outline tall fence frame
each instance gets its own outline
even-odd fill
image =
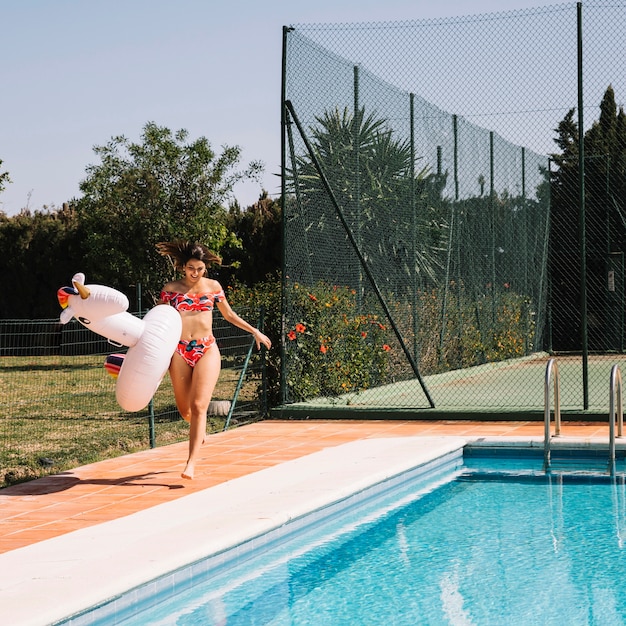
[[[452,19],[374,24],[304,25],[283,27],[281,170],[284,229],[281,384],[283,405],[306,410],[333,408],[401,410],[443,407],[453,411],[535,410],[542,387],[535,368],[526,385],[534,388],[527,396],[501,389],[496,394],[506,398],[481,401],[472,393],[466,403],[458,391],[446,399],[443,389],[453,380],[471,381],[527,363],[544,364],[550,355],[562,353],[572,364],[571,388],[566,390],[565,410],[591,412],[604,402],[597,399],[607,365],[590,366],[590,351],[617,360],[622,359],[624,297],[610,307],[610,285],[623,287],[623,219],[620,206],[606,209],[606,225],[620,235],[594,236],[607,247],[605,258],[595,258],[586,236],[589,228],[600,230],[600,221],[586,213],[591,178],[585,166],[596,154],[585,154],[585,138],[594,131],[599,89],[609,86],[626,90],[626,84],[615,60],[612,67],[605,56],[614,48],[599,42],[609,29],[616,50],[626,35],[626,5],[602,2],[580,3]],[[389,42],[398,33],[416,31],[431,44],[436,34],[445,43],[431,54],[444,56],[446,32],[470,56],[476,52],[459,33],[481,32],[480,47],[490,50],[489,32],[502,30],[492,41],[492,52],[502,52],[504,73],[513,61],[505,42],[524,24],[537,25],[546,22],[558,66],[568,67],[566,96],[553,117],[553,133],[562,132],[569,108],[576,112],[576,167],[546,150],[544,154],[504,136],[504,132],[471,122],[505,115],[488,109],[452,113],[429,101],[429,95],[406,87],[407,78],[389,59],[408,60],[411,54]],[[366,124],[375,129],[375,141],[386,143],[389,159],[409,155],[401,169],[405,187],[384,197],[392,206],[406,208],[405,245],[416,250],[430,245],[417,235],[433,236],[419,222],[419,212],[440,193],[437,218],[443,234],[436,244],[445,249],[431,277],[417,251],[410,260],[408,296],[398,306],[388,267],[377,268],[375,251],[388,251],[383,241],[367,241],[362,216],[368,211],[366,170],[376,168],[374,149],[368,157],[362,143]],[[461,290],[473,296],[478,339],[474,360],[443,363],[441,356],[452,340],[446,315],[453,306],[461,307]],[[423,295],[431,288],[435,290],[440,317],[437,367],[429,366],[420,326],[424,326]],[[493,258],[479,262],[464,248],[453,250],[453,238],[480,233],[480,225],[466,226],[485,207],[492,213],[481,217],[490,242],[471,241]],[[489,342],[503,345],[495,319],[504,308],[515,308],[517,334],[515,346],[497,351]],[[388,327],[377,337],[382,353],[357,341],[369,334],[361,323],[365,315],[366,323]],[[585,100],[586,49],[593,67],[604,64],[590,91],[596,101]],[[544,105],[516,111],[517,121],[534,117],[541,122],[553,102],[546,96]],[[589,320],[601,317],[603,326],[589,344]],[[395,216],[381,211],[376,218],[383,228],[394,226]],[[335,321],[340,314],[355,333],[351,340]],[[476,280],[461,273],[468,260],[475,264]],[[559,337],[575,324],[573,347]],[[420,76],[433,76],[438,68],[424,62]],[[512,258],[506,271],[499,269],[498,253]],[[540,91],[547,78],[529,81],[529,90]],[[408,104],[406,119],[399,119],[397,101]],[[367,52],[377,41],[381,62]],[[562,284],[576,280],[566,301]],[[319,306],[328,307],[334,320],[324,319]],[[409,311],[412,324],[395,323]],[[509,250],[518,246],[525,258],[513,257]],[[425,150],[427,133],[439,138]],[[576,229],[574,253],[570,234],[560,233]],[[466,172],[473,157],[480,165]],[[442,91],[451,83],[450,75],[442,81]],[[485,299],[490,299],[491,311],[483,311]],[[582,25],[591,22],[594,28],[586,33]],[[332,290],[348,290],[337,299]],[[322,240],[334,232],[330,246]],[[324,266],[338,264],[335,274]],[[591,288],[593,315],[588,313]],[[595,274],[587,274],[591,258]],[[458,135],[471,136],[464,145]],[[607,162],[605,179],[612,176]],[[479,182],[479,193],[469,188]],[[493,324],[482,321],[491,314]],[[563,201],[565,185],[570,195]],[[558,255],[559,245],[568,255]]]

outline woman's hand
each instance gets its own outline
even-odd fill
[[[272,344],[270,339],[258,329],[254,329],[252,334],[256,342],[257,349],[260,349],[262,343],[267,349],[270,349]]]

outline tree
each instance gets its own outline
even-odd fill
[[[9,176],[9,173],[5,171],[6,172],[0,172],[0,194],[5,188],[7,183],[8,183],[12,182]],[[1,166],[3,162],[1,158],[0,161],[0,166]]]
[[[430,173],[427,167],[415,172],[409,141],[397,139],[387,121],[372,114],[366,116],[364,107],[354,114],[345,109],[326,112],[316,119],[317,125],[310,129],[310,142],[339,207],[349,224],[358,246],[365,257],[376,257],[383,268],[379,280],[395,290],[413,289],[415,275],[424,283],[434,283],[441,268],[441,254],[445,233],[445,220],[431,202],[439,199],[446,177]],[[303,221],[302,241],[311,239],[313,231],[322,234],[321,240],[311,243],[319,253],[326,247],[328,258],[337,259],[339,248],[335,225],[335,212],[311,155],[303,154],[294,158],[294,166],[290,173],[290,188]],[[354,263],[344,259],[344,266],[348,276]]]
[[[586,132],[584,137],[585,241],[586,281],[588,312],[588,332],[589,348],[594,350],[623,349],[624,338],[621,320],[624,314],[623,291],[623,259],[626,241],[626,117],[622,108],[617,108],[613,87],[609,85],[600,104],[600,116]],[[558,125],[555,141],[561,152],[551,155],[555,168],[552,172],[551,183],[550,267],[552,302],[553,346],[559,350],[573,350],[581,348],[581,278],[579,176],[579,152],[578,129],[572,108]],[[606,285],[609,274],[614,277],[611,286]]]
[[[102,281],[118,288],[141,282],[149,296],[155,296],[160,286],[171,278],[171,273],[154,249],[158,241],[176,239],[200,240],[219,255],[224,248],[238,246],[238,241],[226,226],[227,211],[224,205],[230,200],[235,183],[244,179],[255,179],[262,170],[261,162],[252,162],[243,170],[237,169],[241,153],[240,147],[223,146],[221,154],[216,155],[205,137],[188,142],[188,133],[185,129],[174,132],[150,122],[144,127],[140,143],[132,142],[123,136],[113,137],[108,144],[93,148],[101,163],[87,167],[87,177],[79,184],[84,196],[75,202],[84,244],[84,271],[91,282]]]
[[[3,256],[0,272],[0,279],[4,285],[22,285],[18,295],[2,299],[0,306],[0,318],[20,318],[25,319],[58,317],[60,310],[56,295],[57,290],[68,283],[76,268],[75,264],[82,254],[77,234],[78,228],[75,212],[66,204],[60,209],[53,208],[37,211],[23,210],[15,216],[8,217],[0,212],[0,246]]]
[[[229,263],[237,268],[237,280],[248,286],[276,278],[280,272],[282,261],[282,224],[280,204],[268,196],[267,192],[263,191],[257,202],[242,211],[237,203],[232,204],[228,215],[227,224],[228,229],[234,233],[242,245],[229,251],[228,255]]]

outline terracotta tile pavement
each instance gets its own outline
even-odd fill
[[[187,443],[169,445],[84,466],[65,472],[5,488],[0,491],[0,554],[92,525],[112,520],[210,487],[223,482],[333,446],[364,438],[441,435],[543,437],[544,422],[405,421],[306,420],[302,421],[280,421],[270,420],[211,435],[204,447],[192,482],[180,478],[187,452]],[[561,433],[577,437],[608,437],[608,425],[604,423],[566,423]]]

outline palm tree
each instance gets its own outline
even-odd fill
[[[304,236],[309,240],[308,248],[329,256],[335,258],[347,235],[338,240],[337,210],[342,213],[364,258],[369,261],[375,257],[380,281],[397,293],[414,288],[415,275],[424,283],[436,283],[441,264],[441,256],[446,224],[440,212],[431,205],[433,197],[440,197],[446,176],[432,174],[427,166],[416,172],[409,141],[396,139],[394,132],[384,119],[376,117],[373,113],[366,116],[364,107],[354,114],[345,107],[342,112],[337,108],[316,118],[317,125],[310,129],[309,143],[334,196],[334,202],[327,192],[311,154],[292,155],[293,168],[288,171],[289,189],[296,201],[295,215],[302,220]],[[348,274],[355,271],[354,257],[347,252],[346,262],[339,268],[344,284],[353,284]],[[328,272],[322,278],[331,278]]]

